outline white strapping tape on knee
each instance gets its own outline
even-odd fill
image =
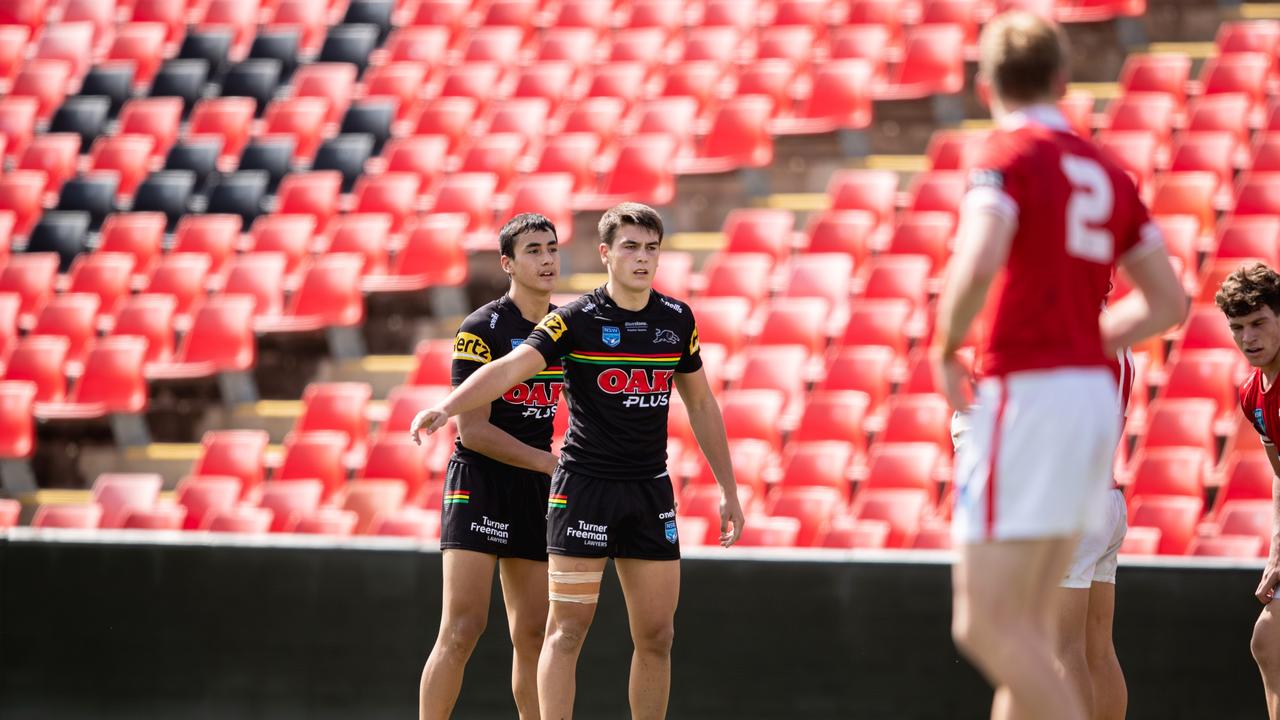
[[[577,584],[598,583],[602,581],[603,571],[584,572],[550,571],[549,574],[550,581],[565,584]]]
[[[596,604],[598,601],[599,593],[581,595],[575,594],[567,594],[551,591],[549,594],[549,600],[555,602],[564,602],[582,604]]]

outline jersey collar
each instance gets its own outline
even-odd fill
[[[1072,132],[1070,126],[1061,112],[1055,105],[1044,103],[1025,107],[1004,116],[999,124],[1002,130],[1012,130],[1031,125],[1039,125],[1056,131],[1068,133]]]

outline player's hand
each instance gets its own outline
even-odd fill
[[[939,390],[947,399],[953,409],[960,412],[967,410],[972,403],[972,383],[970,371],[954,353],[945,354],[938,350],[931,350],[930,359],[933,370],[935,382]]]
[[[745,519],[736,491],[731,494],[723,495],[720,505],[720,543],[723,547],[728,548],[738,541],[742,533]]]
[[[416,444],[421,445],[420,431],[425,431],[428,436],[443,427],[448,419],[448,415],[442,410],[438,408],[430,408],[417,414],[411,424],[410,435]]]
[[[1272,601],[1277,585],[1280,585],[1280,564],[1276,555],[1271,555],[1267,562],[1259,585],[1255,594],[1258,600],[1263,604],[1267,604]]]

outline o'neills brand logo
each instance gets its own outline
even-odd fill
[[[509,529],[510,523],[502,523],[492,520],[487,517],[482,517],[480,522],[472,522],[470,526],[470,531],[486,535],[488,540],[504,544],[508,543],[509,537]]]
[[[673,519],[676,517],[676,513],[674,509],[661,513],[658,516],[659,519],[666,520]]]
[[[533,382],[518,384],[507,391],[502,397],[505,402],[515,405],[522,405],[526,408],[521,417],[540,419],[554,416],[563,386],[563,382]]]
[[[658,407],[668,405],[672,377],[676,373],[672,370],[635,368],[629,371],[617,368],[611,368],[601,372],[597,378],[598,387],[606,393],[613,395],[622,394],[630,396],[623,403],[624,407]]]
[[[577,527],[571,526],[567,528],[567,536],[582,540],[585,545],[601,547],[606,547],[608,542],[608,526],[604,525],[578,521]]]

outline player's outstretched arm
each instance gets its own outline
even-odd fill
[[[1016,227],[1012,219],[989,209],[975,208],[964,213],[954,253],[947,270],[945,285],[939,299],[935,338],[931,353],[936,382],[955,410],[964,410],[970,403],[967,386],[968,371],[956,356],[975,318],[981,310],[993,279],[1007,261]]]
[[[745,519],[739,500],[722,415],[702,368],[690,373],[677,373],[675,377],[676,388],[685,404],[691,428],[722,492],[720,538],[721,543],[725,548],[733,545],[741,535]]]
[[[428,435],[441,428],[450,417],[487,405],[498,398],[514,385],[527,379],[546,368],[546,362],[540,353],[530,347],[522,345],[500,359],[486,365],[475,372],[456,388],[437,406],[422,411],[415,417],[410,429],[411,437],[420,444],[419,430],[425,430]]]
[[[1266,452],[1274,472],[1272,496],[1273,505],[1272,534],[1268,558],[1258,587],[1255,594],[1259,601],[1265,604],[1271,602],[1276,589],[1280,582],[1280,458],[1277,454],[1276,446],[1269,444],[1265,444]]]
[[[1111,306],[1100,322],[1105,349],[1109,356],[1121,348],[1131,346],[1181,323],[1186,316],[1189,300],[1173,269],[1167,252],[1161,243],[1137,246],[1120,259],[1119,266],[1130,278],[1135,290]]]
[[[458,432],[464,447],[506,464],[550,475],[558,465],[558,458],[553,454],[528,445],[490,422],[490,406],[485,405],[459,414],[457,418]]]

